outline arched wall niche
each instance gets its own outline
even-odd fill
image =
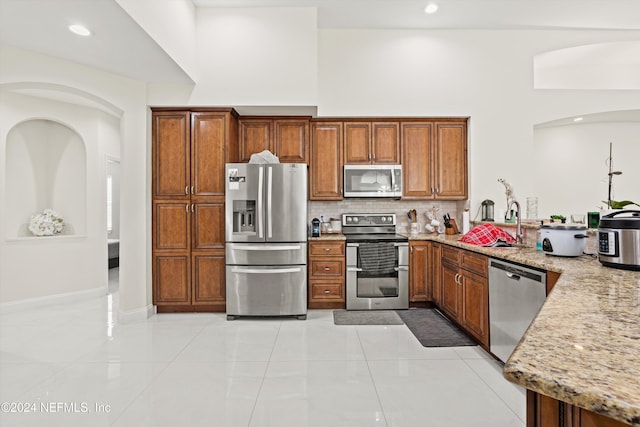
[[[87,163],[85,143],[79,134],[70,127],[57,121],[43,118],[24,120],[16,125],[8,132],[6,144],[6,185],[7,217],[6,230],[8,239],[34,237],[28,228],[31,216],[41,212],[46,208],[53,208],[64,218],[65,226],[60,236],[86,235],[86,190],[87,180],[86,167]]]
[[[594,90],[640,90],[640,63],[637,59],[640,55],[640,40],[636,41],[624,41],[584,45],[560,49],[542,53],[537,55],[533,59],[534,75],[534,89],[571,89]]]

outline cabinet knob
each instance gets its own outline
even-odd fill
[[[329,271],[330,269],[330,267],[324,267],[324,271]]]
[[[324,290],[324,294],[328,294],[331,292],[328,290]]]
[[[327,252],[331,250],[331,248],[324,248],[324,251],[328,251]]]

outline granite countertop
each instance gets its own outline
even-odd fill
[[[505,378],[528,389],[632,425],[640,426],[640,272],[615,269],[601,266],[596,256],[586,255],[574,258],[550,256],[528,247],[514,249],[484,248],[457,242],[461,235],[409,235],[410,240],[432,240],[531,266],[562,273],[553,290],[505,366],[503,371]]]
[[[307,241],[313,241],[332,240],[346,240],[346,237],[341,233],[324,233],[319,237],[313,237],[309,236]]]

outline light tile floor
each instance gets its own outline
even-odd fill
[[[0,315],[0,426],[166,426],[325,427],[346,426],[524,427],[525,412],[525,391],[501,378],[501,366],[478,347],[423,348],[405,326],[334,326],[331,310],[311,310],[306,321],[291,319],[244,319],[228,322],[224,314],[163,314],[140,323],[118,324],[109,310],[117,307],[117,286],[109,286],[114,292],[97,300],[71,303],[37,310]]]

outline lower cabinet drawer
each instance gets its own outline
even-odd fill
[[[310,278],[319,277],[344,277],[344,263],[343,259],[335,260],[328,259],[316,260],[310,260],[309,270]]]
[[[311,298],[314,300],[343,300],[343,292],[344,286],[342,282],[334,282],[330,283],[311,283]]]

